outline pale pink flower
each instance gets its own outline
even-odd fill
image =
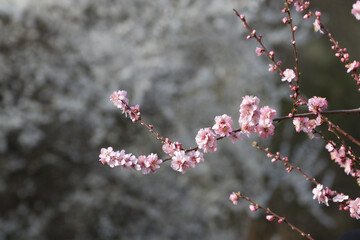
[[[352,174],[353,163],[351,159],[347,158],[346,158],[344,167],[344,171],[348,176],[351,172]]]
[[[229,137],[228,135],[229,140],[230,138],[233,144],[236,142],[240,140],[242,140],[242,138],[241,133],[237,132],[230,132]]]
[[[327,108],[328,106],[326,98],[323,98],[314,96],[308,100],[308,107],[309,111],[314,112],[312,113],[317,114],[317,111],[321,112],[322,110]]]
[[[348,195],[344,195],[343,193],[339,194],[338,194],[334,197],[333,197],[332,201],[335,202],[343,202],[343,201],[348,199],[349,197]]]
[[[141,114],[139,109],[139,105],[137,103],[137,105],[130,107],[129,113],[130,119],[133,121],[131,122],[135,122],[141,119]]]
[[[258,124],[256,127],[256,131],[259,135],[261,138],[265,139],[270,136],[274,134],[274,131],[275,127],[272,123],[275,115],[277,111],[267,106],[264,106],[264,107],[260,109],[260,115],[259,119]]]
[[[256,51],[257,56],[260,56],[263,52],[264,50],[262,48],[256,47],[255,53]]]
[[[346,65],[347,69],[348,67],[347,73],[350,73],[352,71],[356,71],[358,68],[360,63],[357,61],[355,60],[351,63]]]
[[[140,170],[138,165],[138,160],[135,156],[130,153],[129,154],[125,154],[125,152],[123,149],[119,154],[118,158],[121,166],[125,168],[133,168],[137,170]]]
[[[320,203],[325,203],[325,205],[329,206],[328,203],[328,197],[326,196],[326,192],[323,188],[323,185],[319,184],[313,189],[312,193],[314,194],[313,199],[317,198],[320,205]]]
[[[321,23],[319,19],[315,19],[315,20],[313,24],[314,30],[316,32],[318,32],[318,30],[321,34],[325,33],[321,30]]]
[[[247,95],[248,96],[243,97],[243,101],[240,105],[239,113],[240,111],[239,124],[241,127],[242,132],[248,134],[246,135],[250,136],[250,134],[255,132],[255,128],[258,123],[259,117],[260,117],[260,113],[258,109],[258,105],[260,100],[256,97],[252,97]]]
[[[210,128],[203,128],[199,130],[195,139],[197,144],[199,148],[204,150],[205,154],[207,152],[213,152],[217,151],[217,142],[216,136],[212,131]]]
[[[325,148],[329,151],[327,152],[331,152],[335,149],[334,148],[333,144],[329,143],[327,144],[326,144]]]
[[[186,172],[186,168],[188,168],[188,165],[190,160],[189,156],[186,155],[185,151],[181,150],[182,151],[176,151],[175,150],[174,155],[172,158],[171,167],[176,171],[180,172],[184,174]]]
[[[199,163],[204,162],[203,153],[199,151],[195,150],[197,151],[191,151],[187,153],[188,158],[189,156],[188,166],[189,168],[193,168],[197,166]]]
[[[128,99],[126,98],[127,92],[123,90],[119,90],[119,91],[113,93],[110,97],[110,101],[118,108],[122,109],[122,111],[123,113],[127,111],[128,109],[127,104],[128,106]]]
[[[305,117],[296,117],[293,119],[293,123],[295,127],[296,132],[298,132],[302,131],[306,133],[312,134],[312,130],[317,126],[321,125],[321,119],[318,118],[309,120],[309,118]]]
[[[215,124],[212,128],[216,134],[220,135],[221,136],[229,136],[230,132],[232,132],[232,128],[231,126],[233,122],[233,121],[229,115],[223,114],[223,115],[215,117]]]
[[[114,152],[112,147],[108,147],[107,149],[105,148],[101,148],[100,154],[99,157],[100,158],[99,161],[103,164],[104,164],[110,161],[111,157],[114,156]]]
[[[351,15],[352,13],[358,21],[359,19],[360,21],[360,1],[358,0],[357,2],[352,5]]]
[[[166,137],[165,142],[162,147],[162,149],[163,151],[171,156],[175,155],[174,154],[174,151],[176,151],[176,147],[174,143],[170,143],[172,142],[167,138]]]
[[[295,8],[296,6],[296,11],[300,12],[299,11],[301,10],[300,6],[301,8],[301,3],[298,1],[297,0],[294,4]]]
[[[155,173],[156,169],[160,168],[160,165],[163,161],[160,159],[159,159],[157,154],[152,153],[146,157],[143,155],[139,156],[138,159],[138,163],[140,167],[139,170],[141,170],[143,174],[147,174],[151,172]]]
[[[287,69],[283,72],[283,76],[281,80],[282,81],[288,81],[289,83],[294,79],[295,79],[296,76],[294,71],[291,69]]]
[[[349,205],[350,215],[353,218],[360,219],[360,198],[356,198],[355,200],[350,201],[348,207]]]
[[[234,205],[237,205],[238,203],[238,199],[239,199],[238,195],[234,192],[232,192],[229,197],[229,200],[233,202]]]
[[[276,67],[271,64],[269,64],[269,67],[268,71],[273,72],[276,70]]]

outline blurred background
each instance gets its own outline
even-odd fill
[[[262,34],[266,45],[275,50],[277,59],[282,59],[284,68],[294,66],[288,26],[282,24],[282,1],[208,0],[131,0],[1,0],[0,8],[0,239],[87,239],[246,239],[303,239],[285,225],[266,222],[263,212],[249,212],[247,202],[241,201],[235,207],[227,198],[232,191],[241,191],[258,203],[271,208],[317,239],[335,239],[345,232],[358,227],[360,222],[350,218],[348,212],[339,212],[333,203],[328,207],[320,206],[310,193],[313,187],[295,172],[288,174],[280,164],[271,164],[264,154],[250,146],[253,139],[275,151],[279,151],[311,176],[328,186],[350,195],[353,199],[360,196],[360,191],[353,178],[347,176],[330,159],[321,139],[310,140],[305,134],[295,134],[292,123],[285,121],[277,124],[275,135],[264,142],[255,137],[233,144],[228,140],[219,141],[219,152],[205,155],[206,162],[182,175],[172,170],[166,162],[155,174],[143,175],[139,172],[110,168],[98,162],[99,149],[108,146],[138,155],[154,152],[165,158],[160,144],[146,129],[124,117],[109,101],[109,95],[118,89],[127,90],[130,105],[140,104],[143,120],[152,124],[161,135],[182,143],[184,147],[195,147],[195,135],[200,128],[212,126],[214,117],[225,113],[232,116],[236,125],[239,114],[239,105],[244,94],[259,96],[261,106],[267,105],[278,110],[277,116],[286,115],[291,106],[288,87],[280,82],[279,74],[268,72],[268,61],[265,56],[257,57],[255,53],[256,42],[244,40],[247,34],[240,21],[233,13],[233,8],[246,15],[248,22]],[[294,17],[298,24],[297,40],[302,74],[301,85],[303,94],[308,97],[315,96],[327,97],[330,110],[359,107],[359,94],[355,83],[331,50],[328,39],[313,31],[311,21],[305,21],[294,11]],[[353,60],[359,57],[360,23],[350,14],[351,6],[355,1],[331,0],[327,1],[313,0],[312,7],[323,12],[322,20],[340,43],[348,48]],[[355,137],[360,138],[359,115],[331,116],[333,121]]]

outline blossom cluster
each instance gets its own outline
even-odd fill
[[[314,114],[317,115],[316,119],[310,119],[307,117],[296,117],[293,119],[293,123],[295,127],[296,132],[298,132],[302,131],[309,134],[313,137],[312,132],[316,127],[321,125],[322,121],[321,117],[319,113],[323,111],[323,109],[326,109],[328,105],[327,102],[326,98],[323,98],[314,96],[308,100],[308,110]]]
[[[259,104],[260,100],[256,96],[252,97],[247,95],[243,99],[239,109],[240,115],[239,120],[239,124],[241,128],[241,132],[247,134],[248,137],[253,133],[257,133],[261,138],[265,139],[274,134],[275,127],[272,123],[275,115],[277,111],[267,106],[265,106],[259,109]]]
[[[342,146],[338,149],[335,148],[335,143],[331,142],[324,147],[329,151],[331,159],[337,163],[341,168],[344,168],[344,172],[348,175],[350,175],[353,177],[360,177],[360,170],[355,169],[355,164],[354,159],[353,159],[347,156],[351,156],[351,152],[346,152],[346,150],[344,146]]]
[[[126,98],[127,92],[123,90],[119,90],[119,91],[116,92],[116,91],[110,96],[110,100],[117,108],[121,109],[123,114],[127,117],[128,113],[130,118],[133,122],[135,122],[141,119],[141,115],[139,107],[139,105],[131,106],[128,105],[128,99]]]
[[[147,156],[142,155],[137,157],[130,153],[126,154],[124,150],[118,151],[114,151],[112,147],[102,148],[99,157],[99,161],[103,164],[108,164],[111,168],[118,167],[126,168],[130,169],[134,169],[138,171],[142,171],[143,174],[147,174],[151,172],[155,172],[160,166],[163,161],[158,158],[157,154],[152,153]]]
[[[357,198],[354,200],[349,199],[349,196],[342,193],[339,194],[320,184],[319,184],[313,189],[312,193],[314,194],[313,199],[318,199],[319,204],[323,203],[327,206],[329,206],[329,200],[333,201],[334,202],[339,203],[339,210],[343,210],[351,212],[350,213],[350,217],[358,219],[360,219],[360,198]]]

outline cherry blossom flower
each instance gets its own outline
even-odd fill
[[[325,203],[325,205],[329,206],[328,201],[328,196],[327,198],[326,193],[324,189],[323,190],[323,185],[319,184],[313,189],[312,193],[314,194],[313,199],[317,198],[320,205],[320,203]]]
[[[358,21],[359,19],[360,21],[360,0],[357,1],[357,2],[352,5],[351,15],[352,13]]]
[[[205,153],[209,152],[213,152],[217,151],[217,142],[216,136],[212,131],[210,128],[203,128],[199,130],[195,139],[197,144],[199,148],[204,150]]]
[[[256,47],[255,53],[256,51],[257,56],[260,56],[264,51],[262,48]]]
[[[160,159],[159,159],[157,154],[152,153],[146,157],[143,155],[142,155],[138,157],[138,162],[141,170],[143,174],[147,174],[151,172],[155,173],[156,169],[160,168],[160,164],[164,161]]]
[[[166,138],[164,143],[162,147],[162,149],[165,153],[171,155],[169,156],[174,156],[174,151],[175,153],[176,149],[175,143],[171,143],[171,141],[167,138]]]
[[[231,140],[233,144],[238,141],[241,140],[242,140],[242,138],[241,133],[237,132],[230,132],[228,138],[231,139]]]
[[[223,115],[215,117],[215,124],[212,128],[216,134],[220,135],[221,136],[229,136],[230,132],[232,132],[232,128],[231,126],[233,122],[233,121],[229,115],[223,114]]]
[[[355,200],[350,201],[348,207],[349,205],[350,215],[353,218],[360,219],[360,198],[356,198]]]
[[[321,23],[319,19],[315,19],[315,20],[313,24],[314,30],[316,32],[318,32],[318,30],[321,34],[325,33],[321,30]]]
[[[274,72],[276,69],[276,67],[271,64],[269,64],[269,68],[268,71],[270,72]]]
[[[182,151],[176,151],[175,150],[174,155],[172,158],[171,166],[174,170],[182,173],[183,175],[186,171],[186,168],[188,168],[188,165],[190,160],[189,156],[186,155],[185,151],[181,150]]]
[[[323,98],[314,96],[308,100],[308,107],[309,111],[314,112],[312,113],[317,114],[317,111],[321,112],[322,110],[327,108],[328,106],[326,98]]]
[[[258,133],[261,138],[265,139],[270,136],[274,134],[274,131],[275,127],[272,123],[275,115],[277,111],[267,106],[264,106],[264,107],[260,109],[260,115],[258,124],[256,128],[256,132]]]
[[[122,109],[122,112],[125,113],[129,110],[127,108],[128,103],[128,99],[126,98],[127,92],[123,90],[119,90],[119,91],[116,92],[116,90],[110,97],[110,101],[118,108]]]
[[[296,76],[294,71],[291,69],[287,69],[283,72],[283,76],[281,80],[281,81],[285,82],[283,81],[288,81],[289,83],[294,79],[295,79]]]
[[[260,113],[258,109],[258,105],[260,100],[256,97],[251,97],[247,95],[247,96],[243,97],[243,101],[240,105],[239,113],[240,111],[239,124],[243,132],[250,136],[250,134],[255,132],[255,128],[258,122],[260,115]]]
[[[187,155],[189,158],[188,162],[188,166],[189,168],[193,168],[197,166],[199,163],[204,162],[203,153],[199,151],[191,151],[187,153]]]
[[[137,103],[137,105],[130,107],[129,113],[130,119],[133,121],[131,122],[135,122],[141,119],[141,114],[139,109],[139,105]]]
[[[343,201],[348,199],[349,197],[348,195],[344,195],[342,192],[341,194],[339,194],[334,197],[333,197],[332,201],[335,202],[343,202]]]
[[[306,133],[312,134],[312,130],[317,126],[321,125],[321,119],[322,118],[318,117],[315,119],[308,120],[310,119],[306,117],[296,117],[293,119],[293,123],[295,127],[296,132],[298,132],[302,131]]]
[[[358,68],[360,63],[359,62],[354,60],[352,63],[346,65],[347,69],[348,67],[347,73],[350,73],[352,71],[356,71]]]
[[[234,192],[233,191],[231,195],[230,193],[229,200],[233,202],[234,205],[237,205],[238,203],[238,199],[239,199],[238,195]]]
[[[112,147],[108,147],[107,149],[105,148],[101,148],[99,157],[100,159],[99,161],[103,164],[104,164],[110,161],[111,157],[114,156],[114,152]]]

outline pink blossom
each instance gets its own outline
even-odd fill
[[[350,215],[353,218],[360,219],[360,198],[356,198],[355,200],[350,201],[348,207],[349,205]]]
[[[293,123],[295,127],[296,132],[298,132],[302,131],[306,133],[312,134],[312,130],[317,126],[321,125],[321,120],[320,118],[308,120],[310,119],[306,117],[296,117],[293,119]]]
[[[275,216],[271,215],[267,215],[266,218],[268,221],[274,221],[275,220]]]
[[[165,153],[171,155],[169,156],[174,156],[174,151],[176,151],[176,147],[174,143],[170,143],[172,142],[167,138],[166,138],[164,143],[162,147],[162,149]]]
[[[242,138],[241,133],[237,132],[230,132],[228,138],[231,139],[231,140],[233,144],[238,141],[241,140],[242,140]]]
[[[160,159],[158,159],[158,155],[153,153],[152,153],[146,157],[143,155],[139,156],[138,158],[138,162],[140,166],[140,168],[143,174],[147,174],[151,172],[155,173],[156,169],[160,168],[160,165],[163,161]]]
[[[255,53],[256,51],[257,56],[260,56],[263,52],[264,50],[262,48],[256,47]]]
[[[360,21],[360,1],[358,0],[357,2],[352,5],[351,15],[352,13],[358,21],[359,19]]]
[[[205,154],[207,152],[215,152],[217,149],[217,142],[216,136],[212,131],[210,128],[203,128],[199,130],[195,139],[197,144],[199,148],[204,150]]]
[[[139,105],[137,103],[137,105],[130,107],[129,113],[130,119],[133,121],[131,122],[135,122],[141,119],[141,114],[139,109]]]
[[[258,109],[258,105],[260,100],[256,97],[245,96],[243,99],[242,104],[241,102],[239,112],[240,112],[239,123],[240,127],[241,125],[242,132],[246,133],[249,137],[250,133],[255,133],[255,128],[258,122],[260,115],[260,113]]]
[[[319,184],[313,189],[312,193],[314,194],[313,199],[317,198],[320,205],[320,203],[325,203],[325,205],[329,206],[328,203],[328,196],[327,198],[326,193],[324,189],[323,190],[323,185]]]
[[[314,112],[312,113],[317,114],[318,110],[320,113],[322,110],[327,108],[328,106],[326,98],[323,98],[314,96],[308,100],[308,107],[309,111]]]
[[[99,156],[100,160],[99,161],[103,164],[104,164],[110,161],[111,158],[114,154],[113,148],[111,147],[106,148],[108,149],[105,148],[101,148],[100,154]]]
[[[234,192],[233,191],[231,195],[230,193],[229,200],[233,202],[234,205],[237,205],[238,203],[238,199],[239,199],[238,195]]]
[[[118,108],[122,109],[123,113],[127,111],[128,99],[126,98],[127,92],[123,90],[119,90],[119,91],[113,93],[110,97],[110,101]]]
[[[294,79],[295,79],[296,76],[294,71],[291,69],[287,69],[283,72],[283,76],[281,80],[282,81],[288,81],[289,83]]]
[[[193,168],[197,166],[199,163],[204,162],[203,153],[199,151],[191,151],[187,153],[187,155],[189,158],[188,162],[188,166],[189,168]]]
[[[348,176],[351,172],[352,174],[353,168],[352,170],[353,166],[353,163],[351,159],[347,158],[346,158],[344,167],[344,171]]]
[[[324,33],[321,29],[321,23],[319,19],[316,19],[313,24],[314,30],[315,32],[319,32],[318,31],[322,34]]]
[[[276,69],[276,67],[271,64],[269,64],[269,68],[268,71],[270,72],[274,72]]]
[[[176,151],[175,150],[174,155],[172,158],[171,167],[176,171],[180,172],[184,174],[186,172],[186,168],[188,168],[188,165],[190,160],[189,156],[186,155],[185,151],[181,150],[182,151]]]
[[[301,8],[299,7],[301,7],[301,3],[298,1],[297,0],[294,4],[295,8],[296,6],[296,11],[298,11],[299,12]]]
[[[232,132],[232,128],[231,126],[233,122],[233,121],[230,116],[224,114],[221,116],[216,116],[215,119],[215,124],[212,128],[216,134],[220,135],[221,136],[229,136],[230,132]]]
[[[119,154],[118,158],[121,166],[125,168],[133,168],[137,170],[140,170],[140,167],[138,163],[138,159],[133,155],[131,153],[127,154],[126,155],[124,150],[122,150]]]
[[[287,17],[283,17],[282,21],[284,24],[288,22],[288,21]]]
[[[257,127],[256,126],[256,131],[259,135],[261,138],[265,139],[270,136],[274,134],[274,130],[275,128],[273,124],[272,124],[274,117],[276,113],[276,110],[269,108],[271,107],[265,106],[264,107],[260,109],[260,115]]]
[[[347,69],[348,67],[347,73],[350,73],[352,71],[356,71],[358,68],[360,63],[359,62],[354,60],[352,63],[346,65]]]
[[[334,202],[343,202],[343,201],[348,199],[349,197],[348,195],[344,195],[342,192],[341,194],[337,194],[332,200]]]

